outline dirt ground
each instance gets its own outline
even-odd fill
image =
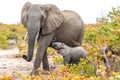
[[[31,62],[27,62],[23,59],[21,58],[17,58],[13,57],[13,54],[19,53],[18,52],[17,48],[14,49],[8,50],[0,50],[0,75],[9,74],[15,73],[18,72],[26,74],[29,73],[32,68],[32,65],[33,61]]]
[[[13,57],[13,54],[20,52],[16,49],[18,48],[15,49],[9,50],[0,50],[0,75],[8,74],[12,74],[17,73],[24,75],[28,75],[31,71],[33,67],[34,58],[31,62],[29,62],[26,61],[22,58],[17,58]],[[52,58],[51,57],[47,58],[49,59],[49,64],[52,64]]]

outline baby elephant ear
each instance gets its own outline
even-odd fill
[[[61,24],[62,23],[64,18],[62,13],[56,6],[51,4],[44,5],[45,8],[46,18],[45,24],[42,28],[42,33],[43,35],[48,34],[56,30]]]

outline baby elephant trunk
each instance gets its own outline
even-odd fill
[[[61,49],[62,45],[62,43],[56,42],[52,42],[52,45],[51,45],[54,49],[58,50]]]

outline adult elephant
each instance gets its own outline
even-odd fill
[[[43,65],[43,69],[45,70],[49,70],[49,66],[47,56],[47,49],[54,37],[56,41],[65,43],[66,44],[69,46],[73,47],[81,45],[83,39],[84,33],[84,25],[82,20],[78,14],[74,12],[69,10],[61,11],[54,5],[50,4],[43,5],[37,4],[33,4],[29,2],[28,2],[23,6],[21,14],[21,20],[23,24],[27,29],[28,33],[28,56],[24,55],[23,58],[28,61],[31,61],[33,56],[34,48],[35,39],[37,35],[39,36],[38,39],[38,46],[36,54],[36,57],[34,63],[34,67],[32,73],[32,74],[36,74],[37,72],[37,70],[40,66],[42,60]]]

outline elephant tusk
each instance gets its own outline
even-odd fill
[[[24,38],[24,40],[26,40],[28,33],[29,32],[26,32]]]
[[[39,31],[36,36],[36,40],[37,40],[39,36]]]
[[[25,34],[24,39],[22,40],[26,40],[28,34],[28,30]],[[36,38],[37,39],[39,37],[39,33],[38,31]]]

